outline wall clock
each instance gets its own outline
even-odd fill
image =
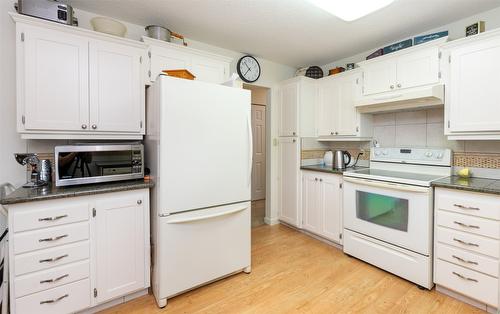
[[[254,57],[249,55],[245,55],[238,60],[237,66],[237,70],[238,74],[243,81],[248,83],[252,83],[258,80],[262,71],[258,62]]]

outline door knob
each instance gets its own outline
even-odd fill
[[[87,129],[87,125],[86,124],[82,124],[81,127],[83,129]]]
[[[97,125],[95,124],[93,124],[92,126],[92,130],[93,128],[94,130],[97,129]]]

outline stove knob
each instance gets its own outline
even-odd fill
[[[384,150],[383,153],[384,156],[388,155],[388,151],[386,150]]]
[[[374,152],[375,156],[379,156],[380,155],[380,151],[377,150]]]
[[[441,159],[443,158],[443,153],[438,153],[436,157],[436,158]]]
[[[433,156],[433,153],[431,152],[426,152],[425,155],[426,157],[430,157],[429,158]]]

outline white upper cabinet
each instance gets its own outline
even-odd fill
[[[316,137],[316,114],[317,92],[317,81],[306,77],[296,77],[279,84],[279,105],[280,109],[279,122],[279,136],[289,136],[312,137]]]
[[[91,31],[12,13],[12,17],[16,22],[17,48],[17,127],[23,138],[71,139],[142,139],[145,130],[143,126],[145,117],[145,64],[147,60],[147,46],[143,43]]]
[[[444,131],[452,139],[500,139],[500,76],[500,29],[452,42],[443,48],[443,65],[447,65],[444,74],[447,87],[446,91],[445,114],[448,121]]]
[[[161,74],[163,70],[169,70],[186,69],[196,76],[196,80],[218,84],[227,81],[229,77],[230,65],[232,58],[214,54],[203,51],[182,46],[154,39],[144,36],[142,40],[150,46],[150,55],[151,59],[150,66],[150,78],[151,82],[155,81],[157,76]]]
[[[395,88],[396,76],[396,63],[392,60],[388,60],[384,61],[376,62],[363,66],[363,77],[364,81],[363,86],[363,94],[368,95],[380,93],[392,90]]]
[[[140,133],[143,127],[143,122],[145,103],[145,90],[142,75],[143,49],[94,40],[90,42],[89,58],[90,62],[90,111],[90,128],[97,131],[116,132],[131,132]]]
[[[18,64],[18,69],[23,71],[18,72],[18,94],[19,102],[25,104],[21,119],[22,127],[28,130],[41,130],[62,131],[66,130],[79,131],[89,123],[88,108],[89,87],[88,68],[88,43],[86,39],[63,32],[53,31],[48,32],[44,29],[26,26],[18,38],[24,43],[24,57],[19,55],[17,60]]]
[[[401,90],[439,83],[440,79],[439,58],[439,46],[443,44],[447,39],[446,37],[376,58],[360,62],[359,65],[362,69],[363,73],[363,89],[362,94],[366,96],[384,93],[397,92]]]
[[[318,125],[318,135],[321,139],[325,137],[329,140],[341,139],[345,140],[354,139],[358,140],[363,138],[366,139],[371,137],[371,116],[357,112],[355,105],[361,94],[361,74],[359,70],[353,70],[318,80],[318,111],[317,115]]]

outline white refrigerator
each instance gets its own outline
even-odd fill
[[[250,272],[251,254],[250,224],[252,152],[251,107],[250,91],[243,89],[164,76],[160,76],[147,92],[147,133],[145,139],[146,167],[150,168],[155,185],[151,192],[152,272],[152,287],[158,306],[165,307],[168,298],[228,275],[241,271]]]

